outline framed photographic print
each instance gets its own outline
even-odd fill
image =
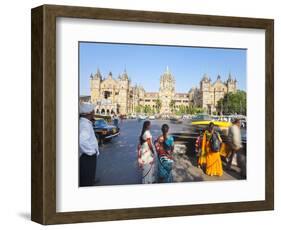
[[[32,10],[32,202],[31,219],[42,224],[53,224],[192,215],[267,210],[274,210],[274,43],[274,21],[270,19],[247,18],[109,9],[50,5],[43,5]]]

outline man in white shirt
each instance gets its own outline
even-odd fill
[[[228,143],[231,149],[231,150],[226,167],[226,170],[230,170],[231,168],[232,163],[234,155],[236,154],[237,161],[238,165],[239,166],[241,171],[240,173],[242,178],[245,178],[246,174],[245,168],[244,165],[242,158],[241,152],[243,147],[242,144],[241,133],[240,126],[241,128],[241,123],[239,119],[235,119],[233,122],[233,125],[230,127],[228,137]]]
[[[98,143],[95,135],[93,127],[94,113],[94,105],[89,103],[81,103],[79,110],[80,115],[79,124],[79,155],[80,153],[79,162],[79,186],[83,187],[84,186],[93,186],[98,181],[95,181],[96,167],[97,161],[97,157],[99,153]]]

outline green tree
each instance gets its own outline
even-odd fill
[[[191,105],[187,108],[187,113],[193,115],[191,114],[195,114],[196,113],[196,109],[195,106]]]
[[[162,106],[162,103],[160,99],[158,98],[155,103],[156,103],[156,107],[157,113],[160,113],[160,110]]]
[[[177,115],[183,115],[187,113],[188,113],[188,106],[183,105],[179,105],[179,107],[177,111],[176,112]]]
[[[169,104],[169,106],[173,114],[175,107],[175,102],[176,104],[175,100],[171,100]]]
[[[141,105],[139,105],[135,107],[135,112],[138,113],[142,113],[143,111],[143,106]]]
[[[149,105],[145,105],[144,108],[144,110],[143,110],[145,114],[151,114],[152,110],[152,107]]]
[[[246,98],[247,96],[245,91],[238,90],[237,92],[233,93],[234,92],[228,93],[223,97],[223,98],[218,101],[217,106],[217,110],[224,114],[241,114],[246,115],[247,109]]]
[[[186,107],[184,105],[180,105],[179,108],[178,112],[179,112],[180,115],[183,115],[186,111]]]
[[[205,111],[203,108],[192,105],[188,105],[190,106],[186,107],[186,113],[189,114],[194,115],[192,114],[204,113]]]

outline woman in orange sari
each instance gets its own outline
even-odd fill
[[[202,151],[202,144],[203,136],[203,132],[200,132],[200,135],[197,137],[195,145],[195,150],[197,154],[198,158],[198,162],[196,163],[198,163],[197,167],[203,169],[201,170],[205,171],[206,163],[206,158],[205,153],[203,156]]]
[[[222,142],[222,140],[219,134],[219,133],[214,130],[214,123],[210,122],[208,129],[204,132],[202,143],[202,151],[201,155],[206,156],[206,174],[210,176],[222,176],[223,172],[222,163],[220,155],[220,146]]]

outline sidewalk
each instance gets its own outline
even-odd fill
[[[186,153],[186,146],[182,144],[176,144],[175,147],[174,155],[174,159],[173,176],[174,182],[193,182],[198,181],[231,180],[235,180],[240,179],[239,170],[238,166],[233,166],[231,171],[224,171],[224,172],[223,176],[219,177],[215,176],[212,177],[205,174],[201,169],[197,167],[197,160],[196,156],[191,156],[187,154]],[[223,161],[223,166],[225,166],[225,164]]]

